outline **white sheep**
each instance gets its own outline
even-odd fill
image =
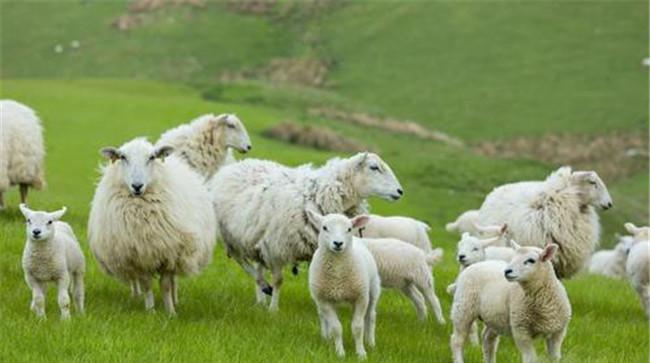
[[[442,249],[437,249],[427,253],[408,243],[393,238],[355,238],[355,243],[363,243],[371,253],[378,267],[382,287],[396,289],[404,293],[412,302],[416,309],[419,320],[426,319],[427,312],[425,301],[430,305],[439,323],[445,324],[440,302],[435,293],[432,266],[442,258]]]
[[[186,124],[181,125],[164,133],[157,142],[156,146],[165,145],[173,147],[177,156],[182,158],[196,171],[208,180],[222,166],[235,160],[230,149],[235,149],[240,152],[245,153],[251,150],[252,146],[249,136],[241,120],[233,114],[223,114],[216,116],[212,114],[205,114]]]
[[[364,244],[353,238],[353,229],[359,229],[367,220],[367,216],[362,215],[350,219],[340,214],[329,214],[324,217],[309,209],[306,216],[318,231],[318,247],[314,253],[309,269],[309,287],[312,298],[316,303],[321,325],[322,336],[326,339],[333,338],[337,355],[341,357],[345,355],[342,338],[342,328],[336,312],[336,306],[341,303],[352,304],[353,310],[351,328],[355,342],[357,355],[361,359],[367,358],[363,340],[371,347],[375,346],[376,307],[381,291],[378,269],[373,257]]]
[[[630,249],[626,265],[626,273],[630,282],[637,293],[647,316],[650,318],[650,241],[648,236],[650,235],[650,227],[637,227],[630,223],[626,223],[625,226],[629,232],[633,234],[635,241]]]
[[[430,227],[425,223],[409,217],[397,216],[382,216],[371,214],[368,222],[365,227],[359,230],[358,236],[364,238],[392,238],[409,243],[421,249],[426,253],[430,253],[432,249],[428,234]]]
[[[479,214],[479,210],[468,210],[459,215],[454,222],[447,223],[445,228],[449,232],[456,232],[462,235],[463,233],[467,232],[474,235],[478,235],[479,231],[476,229],[475,224],[478,220]]]
[[[45,152],[43,141],[41,122],[34,110],[22,104],[12,100],[0,100],[0,210],[4,209],[4,200],[3,195],[12,185],[19,185],[20,189],[21,203],[26,203],[29,187],[40,189],[45,185],[43,163]]]
[[[101,152],[111,162],[104,167],[91,206],[88,227],[89,244],[103,271],[124,281],[138,281],[145,293],[145,306],[147,310],[153,309],[154,303],[151,281],[154,275],[159,275],[164,305],[169,314],[174,315],[177,302],[175,275],[183,274],[192,275],[201,271],[211,260],[216,238],[216,228],[209,194],[200,175],[179,158],[171,154],[174,148],[167,146],[155,147],[143,138],[136,138],[117,149],[112,147],[103,148]]]
[[[600,232],[600,224],[596,208],[609,209],[612,205],[612,201],[605,185],[595,172],[576,171],[572,172],[570,167],[562,167],[550,175],[545,181],[512,183],[496,188],[487,196],[479,212],[479,224],[490,225],[507,223],[509,237],[524,245],[535,245],[541,247],[551,242],[559,245],[560,249],[555,260],[553,261],[556,272],[560,278],[570,278],[583,269],[599,242]]]
[[[71,287],[75,306],[79,313],[84,313],[84,287],[85,259],[75,235],[70,225],[59,220],[66,212],[66,207],[54,212],[32,211],[24,204],[20,204],[20,209],[26,220],[26,231],[27,237],[22,259],[22,264],[26,282],[32,291],[31,310],[39,317],[45,317],[45,297],[48,283],[52,282],[56,284],[58,291],[58,303],[61,313],[61,319],[70,319],[70,299],[68,291]]]
[[[608,250],[601,250],[594,253],[591,258],[589,266],[589,273],[594,274],[598,274],[614,278],[625,278],[625,268],[627,257],[631,247],[634,242],[634,237],[630,236],[621,236],[614,249]]]
[[[291,168],[271,161],[247,159],[224,167],[209,181],[219,228],[228,255],[236,260],[257,281],[257,303],[265,303],[265,293],[271,293],[270,311],[276,311],[279,306],[279,296],[283,278],[282,269],[286,265],[310,260],[317,246],[317,233],[307,221],[305,209],[312,206],[318,211],[326,214],[341,213],[355,209],[371,196],[378,196],[392,201],[400,199],[402,192],[400,185],[389,166],[373,153],[360,153],[348,159],[332,159],[323,167],[316,169],[306,166]],[[272,287],[265,282],[263,272],[267,268],[272,272]]]
[[[537,337],[545,337],[550,359],[557,360],[561,355],[561,348],[571,316],[571,306],[565,288],[556,276],[551,262],[558,248],[557,244],[551,244],[542,249],[535,247],[521,247],[514,243],[515,255],[510,263],[494,260],[479,262],[465,269],[459,276],[452,306],[451,318],[454,325],[453,333],[450,341],[454,362],[458,363],[463,362],[463,348],[473,323],[479,319],[485,323],[486,327],[483,336],[483,353],[485,362],[495,362],[499,335],[511,335],[522,356],[524,363],[531,363],[537,361],[533,340]]]

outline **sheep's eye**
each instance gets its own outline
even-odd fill
[[[473,248],[472,252],[473,251],[478,251],[478,248]]]
[[[153,161],[155,158],[155,156],[153,155],[151,155],[148,160],[149,161]]]
[[[50,220],[47,222],[47,225],[51,225],[53,222],[54,221]]]
[[[325,226],[322,227],[323,231],[328,231],[327,227]]]
[[[594,186],[597,186],[597,183],[595,181],[591,181],[590,179],[589,184],[590,184]]]
[[[377,171],[379,171],[379,167],[376,165],[372,165],[371,167],[370,165],[370,170]]]
[[[125,161],[127,160],[125,156],[123,155],[121,155],[119,156],[120,160]]]
[[[231,129],[235,129],[235,125],[231,124],[227,124],[227,127]]]
[[[347,233],[348,231],[348,233],[352,231],[352,228],[348,228]]]
[[[536,261],[532,258],[530,258],[526,260],[525,263],[528,264],[534,264]]]
[[[31,224],[31,220],[29,219],[27,219],[27,223],[30,224]]]

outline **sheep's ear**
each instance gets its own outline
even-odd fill
[[[54,220],[58,220],[57,221],[66,213],[67,209],[64,205],[60,210],[53,212],[49,213],[50,217]]]
[[[364,153],[360,153],[355,156],[354,157],[354,164],[357,168],[361,168],[364,164],[366,161],[368,157],[368,152],[362,152]]]
[[[572,173],[572,178],[577,181],[588,181],[595,180],[597,174],[595,172],[591,171],[577,171]]]
[[[22,203],[19,206],[19,208],[21,212],[26,219],[30,219],[29,218],[32,212],[27,206],[26,204]]]
[[[229,114],[221,114],[211,119],[211,123],[213,126],[217,126],[224,125],[226,124],[228,120]]]
[[[154,150],[153,155],[156,158],[158,158],[164,161],[165,158],[171,154],[174,150],[173,146],[163,145],[158,147]]]
[[[540,257],[542,262],[548,261],[552,260],[559,246],[558,245],[554,243],[549,243],[544,249]]]
[[[101,155],[105,158],[113,162],[119,159],[122,155],[122,154],[117,148],[113,147],[105,147],[100,150]]]
[[[320,230],[320,229],[322,225],[323,216],[316,212],[310,209],[307,209],[306,211],[308,218],[309,221],[316,229]]]
[[[355,228],[361,228],[365,226],[369,221],[369,216],[365,215],[359,215],[351,219],[354,229]]]
[[[504,223],[501,227],[500,231],[500,235],[502,235],[506,233],[508,229],[508,227],[507,223]]]
[[[512,239],[510,241],[510,245],[516,250],[522,247],[517,243],[517,242]]]
[[[485,239],[480,240],[480,243],[482,247],[486,247],[495,243],[499,241],[500,240],[500,236],[496,236],[496,237]]]
[[[632,223],[629,223],[629,222],[624,225],[628,232],[632,234],[633,235],[635,235],[639,228],[637,227]]]

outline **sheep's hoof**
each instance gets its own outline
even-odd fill
[[[297,265],[294,265],[291,270],[293,275],[296,276],[299,274],[299,270]]]
[[[272,297],[273,289],[271,286],[265,286],[267,287],[262,288],[262,292],[267,295]]]

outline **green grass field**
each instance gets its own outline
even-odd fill
[[[28,309],[31,294],[24,281],[20,258],[24,244],[24,225],[15,188],[6,197],[8,208],[0,214],[0,362],[123,362],[266,361],[275,362],[336,361],[332,345],[321,340],[316,311],[308,293],[305,267],[297,278],[287,271],[280,312],[272,315],[254,304],[253,282],[218,247],[213,263],[198,277],[181,280],[178,316],[170,320],[163,312],[156,287],[157,313],[145,314],[143,302],[130,297],[128,287],[101,273],[86,244],[86,222],[101,159],[98,150],[107,145],[117,146],[139,135],[154,140],[165,130],[205,112],[235,112],[245,122],[255,147],[247,157],[273,159],[287,164],[320,163],[338,154],[295,146],[264,138],[261,131],[284,120],[328,127],[376,147],[398,176],[407,194],[397,204],[371,199],[374,213],[408,215],[430,223],[432,243],[445,249],[445,259],[434,271],[437,293],[448,317],[451,299],[443,290],[456,276],[457,266],[453,258],[458,237],[444,231],[444,225],[465,210],[477,207],[494,186],[513,181],[541,179],[558,166],[527,159],[493,159],[478,154],[468,147],[458,148],[309,115],[309,107],[325,106],[414,120],[457,136],[468,142],[565,132],[575,134],[648,133],[648,70],[640,65],[648,50],[648,3],[641,1],[606,2],[518,1],[488,2],[447,1],[345,2],[308,17],[253,16],[229,12],[224,2],[210,2],[204,10],[170,7],[152,14],[145,25],[124,33],[108,25],[127,8],[127,2],[86,0],[57,2],[0,0],[0,98],[16,99],[38,110],[45,126],[47,189],[31,193],[30,205],[35,209],[69,208],[64,220],[72,224],[87,257],[87,315],[60,323],[53,288],[47,296],[48,320],[39,322]],[[566,362],[648,362],[650,330],[636,295],[626,281],[583,275],[565,283],[575,312],[562,350]],[[386,290],[378,307],[377,348],[368,352],[371,362],[449,362],[451,325],[439,326],[432,319],[420,324],[407,298]],[[334,61],[325,89],[271,84],[261,79],[222,84],[216,80],[222,72],[261,67],[276,57],[318,56]],[[606,182],[616,206],[601,215],[604,248],[611,246],[625,221],[648,224],[648,168],[630,177]],[[511,339],[501,340],[499,362],[521,361]],[[354,361],[349,313],[346,309],[342,316],[349,361]],[[54,54],[55,44],[69,44],[73,39],[82,42],[79,50]],[[480,348],[466,349],[467,362],[482,361]]]

